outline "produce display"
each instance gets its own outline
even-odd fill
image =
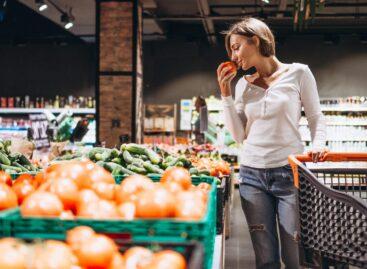
[[[65,242],[53,240],[39,241],[29,243],[13,238],[6,238],[0,239],[0,268],[5,269],[11,268],[34,269],[54,268],[61,269],[126,269],[134,268],[149,269],[159,268],[182,269],[186,268],[187,264],[185,259],[182,254],[173,250],[161,250],[155,253],[150,249],[138,246],[127,249],[124,253],[120,253],[118,247],[113,240],[104,235],[96,233],[89,226],[79,226],[67,232]]]
[[[12,208],[19,205],[22,217],[57,217],[64,219],[86,218],[91,219],[114,219],[131,220],[137,218],[175,218],[183,220],[195,220],[203,218],[206,212],[208,193],[211,187],[208,183],[201,183],[197,186],[193,185],[188,170],[181,167],[172,167],[163,173],[160,182],[154,182],[148,177],[141,175],[131,175],[122,180],[120,184],[116,184],[112,174],[96,164],[88,160],[78,161],[74,160],[52,165],[43,172],[35,176],[22,174],[13,182],[9,181],[10,176],[3,172],[1,178],[4,183],[0,183],[0,210]]]
[[[86,152],[78,152],[64,155],[53,160],[53,164],[65,160],[82,160],[83,158],[87,158],[109,171],[115,176],[120,175],[125,175],[140,174],[144,175],[149,174],[162,174],[167,169],[174,167],[183,167],[189,169],[190,175],[210,175],[210,171],[203,166],[199,167],[195,167],[190,160],[190,155],[186,156],[185,154],[171,154],[161,149],[154,150],[147,146],[130,143],[131,144],[123,144],[119,150],[115,148],[113,149],[97,147],[93,148]]]
[[[11,141],[9,140],[0,140],[0,170],[2,170],[10,174],[23,173],[33,173],[38,171],[38,169],[29,161],[27,157],[20,153],[11,153],[10,149],[11,145]]]

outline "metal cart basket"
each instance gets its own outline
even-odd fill
[[[300,264],[310,268],[328,268],[332,266],[336,268],[347,268],[351,265],[361,268],[367,268],[367,153],[327,153],[322,161],[341,162],[348,162],[355,161],[366,162],[366,166],[362,168],[320,168],[310,169],[306,167],[305,162],[311,162],[311,158],[307,155],[289,156],[289,162],[292,168],[295,185],[299,191],[300,243]]]

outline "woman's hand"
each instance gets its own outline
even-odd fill
[[[326,156],[326,153],[328,153],[328,149],[326,148],[322,149],[314,149],[310,151],[308,151],[308,155],[311,157],[313,162],[316,163],[319,161],[323,161],[325,156]]]
[[[222,96],[226,97],[231,95],[231,89],[230,84],[234,77],[236,76],[237,72],[236,68],[235,68],[226,62],[221,64],[220,64],[218,68],[217,69],[217,77],[220,88],[221,94]]]

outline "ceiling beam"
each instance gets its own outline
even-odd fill
[[[203,27],[204,27],[209,43],[209,44],[214,45],[217,43],[217,39],[215,33],[215,29],[214,24],[212,19],[210,19],[210,8],[207,0],[197,0],[197,3],[200,14],[202,18]]]

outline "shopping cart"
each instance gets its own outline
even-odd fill
[[[294,179],[294,183],[299,192],[300,242],[300,265],[311,268],[328,268],[332,266],[336,268],[347,268],[351,265],[361,268],[367,268],[367,153],[327,153],[323,161],[340,162],[349,162],[353,161],[366,162],[364,168],[320,168],[310,169],[306,167],[305,162],[311,162],[311,158],[307,155],[289,156],[289,162],[292,168]]]

